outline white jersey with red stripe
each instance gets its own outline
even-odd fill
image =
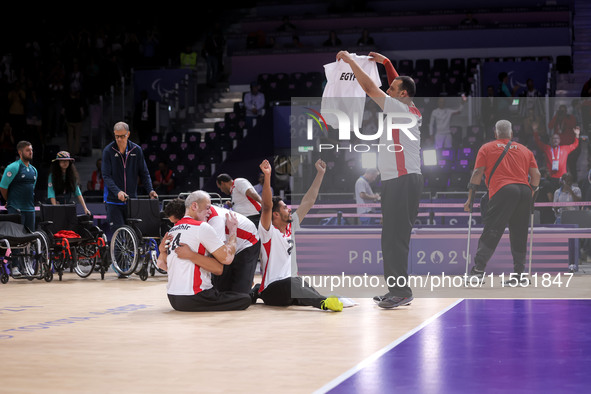
[[[237,212],[234,212],[238,221],[237,238],[236,253],[237,253],[257,243],[259,239],[258,231],[254,223],[249,219],[243,215]],[[227,239],[228,229],[226,226],[226,214],[231,211],[223,207],[211,206],[211,214],[207,221],[214,229],[224,243]]]
[[[193,295],[212,287],[211,280],[211,273],[188,260],[179,258],[173,250],[181,244],[186,244],[194,251],[202,255],[206,255],[215,251],[225,244],[218,237],[213,227],[205,222],[201,222],[186,216],[177,222],[168,232],[173,238],[168,248],[167,265],[168,266],[167,273],[168,278],[167,289],[167,293],[173,295]]]
[[[235,178],[230,191],[232,200],[232,210],[240,213],[246,216],[251,216],[259,214],[262,206],[257,201],[246,195],[247,190],[252,189],[256,195],[256,191],[250,182],[244,178]]]
[[[292,223],[289,224],[285,234],[271,224],[269,230],[265,230],[263,226],[259,222],[259,231],[261,242],[261,265],[262,277],[259,291],[262,291],[272,282],[297,275],[297,261],[295,245],[293,233],[300,229],[300,221],[296,212],[292,216]]]
[[[414,114],[417,118],[417,124],[407,129],[410,134],[417,139],[413,141],[405,132],[399,129],[395,129],[382,133],[380,140],[380,144],[390,145],[395,144],[396,152],[391,152],[386,149],[380,150],[378,158],[378,167],[382,181],[396,178],[403,175],[414,173],[421,174],[420,153],[420,129],[422,118],[420,111],[412,103],[410,106],[394,98],[388,97],[385,99],[384,112],[387,113],[400,112]],[[408,123],[408,119],[401,119],[399,123],[404,124]],[[404,147],[399,150],[399,146]]]

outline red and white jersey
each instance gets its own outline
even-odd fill
[[[249,219],[243,215],[237,212],[234,212],[238,220],[237,238],[236,253],[257,243],[259,239],[258,231],[254,223]],[[231,211],[225,208],[216,206],[211,206],[211,214],[207,221],[214,229],[220,239],[224,242],[227,240],[228,229],[226,225],[226,214]]]
[[[265,230],[263,226],[259,222],[259,233],[261,241],[261,252],[260,256],[261,262],[262,277],[259,292],[263,291],[272,282],[290,277],[297,274],[296,251],[293,233],[300,229],[300,220],[295,212],[292,216],[292,223],[288,225],[287,230],[285,234],[271,224],[269,230]]]
[[[244,178],[235,178],[230,191],[232,200],[232,210],[246,216],[250,216],[259,214],[261,209],[261,204],[246,195],[247,190],[252,189],[256,195],[256,191],[250,182]]]
[[[378,167],[382,180],[387,180],[396,178],[403,175],[414,173],[421,174],[420,151],[420,129],[422,118],[420,111],[413,105],[409,106],[395,98],[386,97],[384,108],[384,113],[409,113],[414,115],[418,118],[416,125],[407,129],[410,134],[417,139],[413,141],[405,132],[399,129],[385,130],[380,139],[380,144],[390,145],[395,144],[395,152],[388,151],[387,149],[381,149],[378,155]],[[394,118],[394,123],[409,124],[408,119],[405,118],[398,121]]]
[[[186,244],[194,251],[202,255],[206,255],[215,251],[225,244],[218,237],[214,229],[207,223],[198,221],[186,216],[177,222],[168,232],[173,238],[168,248],[167,265],[168,267],[167,272],[168,276],[167,293],[173,295],[193,295],[212,287],[211,280],[211,273],[188,260],[179,258],[173,250],[180,244]]]

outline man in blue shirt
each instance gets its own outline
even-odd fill
[[[27,141],[20,141],[16,147],[20,158],[7,166],[0,182],[0,192],[7,203],[6,206],[8,213],[17,213],[21,215],[21,223],[27,227],[30,231],[35,231],[35,216],[34,193],[38,173],[35,167],[31,163],[33,156],[33,148],[31,143]]]
[[[127,198],[137,198],[138,176],[142,181],[143,185],[149,192],[150,197],[154,199],[159,197],[153,189],[151,180],[141,147],[129,140],[130,131],[128,125],[123,122],[117,122],[114,127],[114,134],[115,140],[104,148],[102,156],[102,171],[104,183],[104,201],[106,205],[106,212],[111,234],[118,228],[125,224],[125,220],[127,216]]]

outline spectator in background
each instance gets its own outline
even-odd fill
[[[363,29],[361,37],[359,38],[357,42],[357,46],[373,46],[374,44],[374,39],[370,36],[368,31],[367,29]]]
[[[302,42],[300,40],[298,35],[294,34],[292,37],[292,39],[291,43],[288,43],[284,45],[287,48],[297,48],[295,49],[303,48],[304,46]]]
[[[96,195],[103,195],[104,184],[101,167],[102,165],[102,160],[100,157],[96,162],[96,169],[92,172],[91,178],[87,183],[87,191],[94,191]]]
[[[573,177],[570,173],[566,173],[561,176],[560,182],[560,186],[554,193],[553,202],[577,202],[582,200],[582,193],[579,187],[573,184]],[[562,224],[562,212],[569,210],[575,210],[579,208],[572,206],[567,207],[559,207],[554,209],[556,215],[556,219],[555,224]]]
[[[497,106],[498,116],[505,119],[510,116],[509,109],[512,103],[512,99],[516,94],[519,89],[519,85],[515,85],[512,90],[510,87],[510,82],[508,73],[503,71],[498,74],[498,79],[500,83],[497,94],[498,95]]]
[[[250,91],[245,94],[243,101],[245,110],[246,120],[247,124],[249,128],[255,126],[258,118],[264,116],[265,112],[265,95],[259,90],[260,88],[258,82],[254,81],[250,83]]]
[[[342,42],[338,37],[335,31],[332,29],[329,33],[329,37],[328,38],[323,44],[324,47],[340,47],[342,44]]]
[[[548,132],[551,134],[558,134],[560,137],[560,143],[563,145],[572,144],[575,138],[574,129],[577,125],[576,117],[568,113],[566,104],[561,104],[551,120],[548,125]]]
[[[366,214],[375,212],[375,208],[359,206],[359,205],[377,203],[380,199],[380,195],[373,192],[371,185],[377,178],[379,175],[379,171],[375,168],[367,168],[363,175],[358,178],[355,184],[355,199],[357,206],[357,214]],[[359,216],[359,223],[362,225],[366,225],[370,224],[372,217],[363,217]]]
[[[276,40],[275,36],[274,36],[270,35],[272,36],[267,37],[267,40],[265,48],[269,49],[273,49],[276,48],[277,44],[276,45]]]
[[[546,136],[545,129],[540,129],[544,127],[544,122],[541,117],[536,115],[536,111],[533,109],[528,109],[526,114],[523,120],[519,134],[516,136],[519,138],[519,142],[525,145],[529,148],[533,148],[534,140],[533,134],[534,132],[534,125],[537,125],[538,131],[541,135]]]
[[[254,187],[255,191],[262,197],[262,190],[264,182],[264,175],[261,171],[261,173],[259,173],[258,182]],[[273,189],[271,186],[271,192],[273,196],[274,194],[272,193],[274,193]]]
[[[572,145],[578,138],[578,134],[576,137],[574,131],[576,127],[578,129],[576,117],[568,113],[566,105],[561,104],[553,117],[548,124],[548,133],[560,136],[560,145]],[[568,155],[567,171],[571,173],[573,177],[577,177],[577,161],[580,154],[580,147],[578,144],[573,151]]]
[[[207,72],[206,77],[208,86],[214,86],[219,80],[224,70],[223,55],[226,43],[226,40],[221,29],[219,22],[216,22],[212,31],[207,33],[202,50],[202,55],[206,61],[207,67]]]
[[[429,127],[430,135],[434,137],[435,141],[435,149],[446,148],[452,148],[452,137],[450,125],[451,117],[461,112],[463,108],[463,102],[466,100],[465,97],[459,107],[455,108],[447,108],[445,98],[439,96],[438,101],[438,107],[433,110],[431,114]]]
[[[158,165],[158,169],[155,171],[154,178],[153,186],[155,191],[160,194],[170,194],[175,186],[174,173],[168,166],[167,161],[161,160]]]
[[[542,95],[539,90],[535,88],[533,79],[528,78],[526,82],[526,89],[518,94],[522,99],[520,103],[520,113],[523,115],[527,114],[532,109],[537,117],[541,116],[544,112],[541,99]]]
[[[570,154],[573,151],[579,146],[579,136],[580,130],[577,126],[574,131],[576,138],[573,144],[569,145],[562,145],[558,134],[552,135],[550,146],[542,142],[539,136],[538,129],[538,125],[534,123],[533,127],[534,133],[534,139],[538,147],[544,152],[546,164],[548,171],[550,180],[555,190],[560,186],[559,181],[563,175],[567,172],[567,161]]]
[[[193,49],[191,45],[187,44],[184,49],[180,54],[180,67],[186,69],[195,69],[197,64],[197,52]]]

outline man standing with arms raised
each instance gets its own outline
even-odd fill
[[[398,76],[392,82],[385,94],[359,66],[347,51],[342,51],[337,54],[337,60],[341,60],[350,65],[358,82],[368,96],[376,102],[385,113],[402,113],[416,121],[404,130],[397,129],[385,130],[380,139],[380,143],[401,145],[404,149],[398,152],[380,152],[378,158],[378,168],[380,172],[382,185],[381,202],[383,221],[381,240],[384,266],[384,275],[389,291],[383,296],[373,297],[380,307],[389,309],[408,304],[413,300],[412,290],[408,285],[408,261],[411,232],[418,213],[419,203],[423,185],[423,179],[420,168],[420,127],[422,116],[412,101],[416,90],[414,80],[406,76]]]

